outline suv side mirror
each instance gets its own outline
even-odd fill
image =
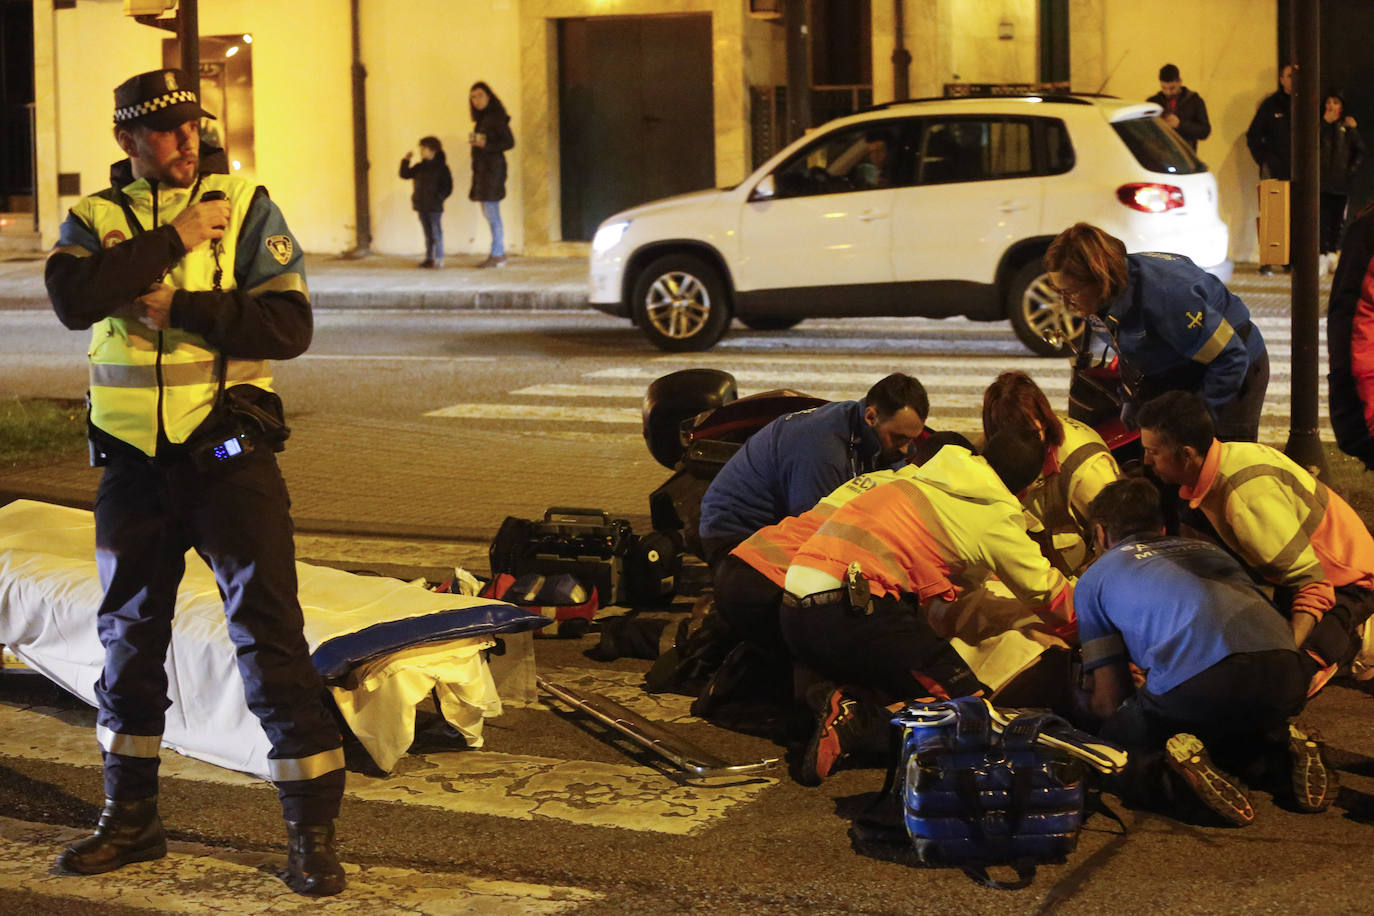
[[[773,174],[769,173],[756,186],[753,190],[750,196],[750,201],[764,200],[771,199],[776,196],[776,188]]]

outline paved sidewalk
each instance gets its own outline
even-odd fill
[[[503,268],[475,269],[483,255],[461,255],[449,257],[443,270],[418,269],[415,258],[379,255],[353,260],[327,255],[306,255],[306,268],[313,306],[318,309],[349,309],[353,308],[522,310],[586,308],[588,286],[586,258],[528,258],[513,256]],[[43,256],[35,253],[0,259],[0,309],[50,309],[43,281]]]

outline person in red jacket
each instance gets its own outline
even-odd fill
[[[1365,207],[1346,231],[1330,294],[1327,318],[1327,338],[1329,361],[1329,411],[1332,428],[1341,449],[1374,470],[1374,204]]]

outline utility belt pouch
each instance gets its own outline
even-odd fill
[[[259,449],[282,450],[291,430],[285,424],[280,398],[274,393],[251,385],[238,385],[223,392],[211,416],[196,432],[187,443],[186,452],[194,466],[202,472],[210,472],[238,462]]]
[[[198,434],[192,443],[188,444],[187,454],[197,470],[204,472],[212,472],[236,463],[256,450],[255,442],[248,432],[240,426],[221,426],[216,429],[214,435],[202,436]]]
[[[237,424],[237,428],[258,446],[269,448],[276,453],[283,450],[291,432],[284,419],[284,409],[280,398],[276,393],[251,385],[244,384],[229,388],[223,392],[219,409],[227,412]]]
[[[859,563],[855,562],[850,564],[847,570],[844,585],[844,592],[847,600],[850,614],[857,616],[865,616],[871,614],[873,601],[868,580],[864,577]]]

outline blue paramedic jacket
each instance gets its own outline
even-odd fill
[[[699,531],[701,538],[745,537],[766,526],[807,511],[842,484],[859,475],[874,470],[881,447],[877,434],[864,420],[865,400],[835,402],[778,417],[748,439],[714,478],[702,500]]]
[[[1162,390],[1183,388],[1200,394],[1214,417],[1239,395],[1252,359],[1259,359],[1265,352],[1265,344],[1244,303],[1219,280],[1182,255],[1152,252],[1127,255],[1128,280],[1126,289],[1099,313],[1126,364],[1147,379],[1159,379],[1152,387]]]

